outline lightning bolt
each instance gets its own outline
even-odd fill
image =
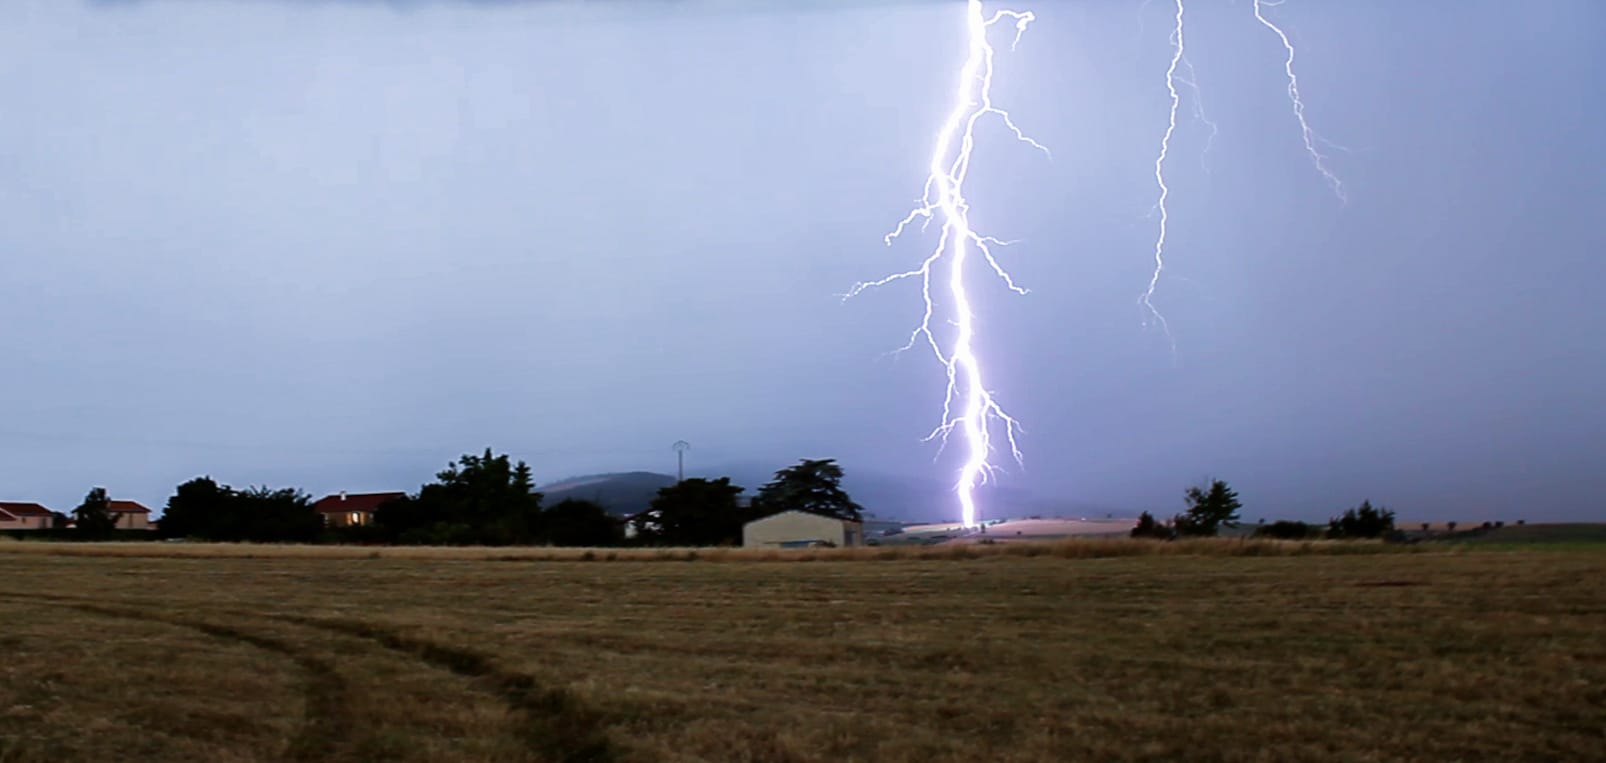
[[[1325,142],[1312,130],[1305,116],[1305,106],[1300,93],[1297,75],[1294,68],[1296,50],[1285,31],[1264,16],[1262,7],[1282,5],[1283,0],[1253,0],[1253,12],[1257,21],[1275,34],[1281,42],[1286,52],[1284,69],[1288,83],[1287,91],[1293,106],[1294,113],[1300,127],[1305,147],[1315,167],[1341,202],[1347,203],[1348,199],[1344,184],[1327,166],[1327,158],[1318,148],[1318,143]]]
[[[966,275],[972,248],[1012,293],[1026,294],[996,258],[994,248],[1012,243],[976,232],[969,222],[970,203],[963,192],[970,168],[977,124],[987,117],[996,117],[1017,139],[1049,155],[1048,149],[1023,133],[1007,112],[993,105],[991,94],[995,52],[988,33],[999,22],[1011,21],[1015,29],[1012,51],[1035,18],[1033,13],[1001,10],[986,16],[980,0],[966,0],[967,55],[959,75],[951,109],[938,133],[921,199],[884,239],[889,246],[919,219],[923,231],[935,218],[941,222],[941,234],[934,250],[916,268],[853,286],[845,298],[898,281],[917,278],[922,284],[924,315],[900,353],[924,341],[945,369],[947,381],[942,420],[924,440],[939,439],[944,449],[956,430],[964,442],[966,456],[954,487],[960,506],[963,525],[975,527],[978,514],[974,491],[993,477],[997,468],[992,462],[994,430],[1000,430],[1017,464],[1023,461],[1017,438],[1020,427],[986,387],[981,359],[977,356],[975,317]],[[939,267],[946,268],[944,284],[955,334],[946,350],[931,326],[937,309],[932,289]]]
[[[1176,351],[1175,340],[1163,315],[1154,306],[1152,300],[1165,267],[1165,248],[1168,234],[1169,212],[1167,204],[1170,193],[1165,174],[1165,164],[1170,152],[1170,144],[1177,127],[1177,116],[1180,104],[1177,73],[1185,55],[1185,9],[1183,0],[1175,0],[1174,26],[1171,36],[1173,51],[1165,76],[1165,82],[1170,101],[1167,124],[1154,165],[1154,176],[1160,192],[1156,207],[1158,214],[1158,230],[1154,248],[1154,268],[1147,289],[1138,301],[1161,327],[1172,347],[1173,355]],[[1192,65],[1188,65],[1191,74]]]

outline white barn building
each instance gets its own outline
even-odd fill
[[[796,510],[789,510],[748,522],[743,528],[743,548],[796,548],[818,546],[848,547],[862,545],[864,536],[862,523]]]

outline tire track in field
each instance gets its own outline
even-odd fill
[[[486,681],[497,695],[524,718],[525,724],[517,730],[517,736],[527,749],[539,759],[572,763],[611,763],[619,754],[606,733],[606,722],[602,715],[586,707],[573,693],[561,688],[542,687],[529,675],[499,668],[490,657],[482,653],[410,636],[397,629],[365,621],[324,619],[281,614],[273,619],[367,640],[466,678]]]
[[[606,732],[606,717],[584,705],[573,693],[561,688],[542,687],[532,676],[498,667],[492,658],[483,653],[407,635],[398,629],[360,620],[315,618],[297,615],[276,615],[244,611],[212,610],[219,615],[262,618],[367,641],[430,666],[488,685],[491,692],[523,718],[524,724],[515,730],[516,736],[535,759],[568,763],[610,763],[620,756]],[[297,760],[322,760],[352,724],[344,700],[349,691],[330,662],[304,654],[285,642],[226,626],[165,616],[130,606],[111,607],[92,600],[59,595],[0,593],[1,598],[52,604],[97,614],[149,621],[189,628],[215,637],[235,640],[288,656],[302,666],[315,681],[321,679],[338,683],[338,691],[327,694],[327,703],[316,702],[309,684],[307,719],[287,755]],[[321,708],[322,718],[314,714],[314,706]],[[164,606],[154,601],[143,606]]]
[[[235,627],[165,615],[145,610],[112,606],[57,595],[0,593],[0,599],[62,607],[101,616],[134,620],[190,629],[217,639],[241,643],[289,658],[305,673],[304,694],[304,715],[300,730],[285,751],[287,760],[314,761],[328,759],[340,739],[346,736],[352,727],[351,719],[346,711],[348,688],[331,663],[300,651],[294,645],[272,637],[248,632]]]

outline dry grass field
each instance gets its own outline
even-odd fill
[[[1498,760],[1601,760],[1606,747],[1606,555],[1599,550],[1338,554],[1290,545],[1229,554],[1225,545],[1154,554],[1161,544],[1127,544],[1148,552],[1020,553],[981,548],[955,559],[841,554],[798,563],[713,555],[727,563],[571,555],[558,562],[484,550],[390,555],[362,552],[201,553],[193,546],[101,548],[110,556],[58,544],[10,543],[0,551],[0,762],[83,760],[749,761]]]
[[[130,542],[104,543],[20,542],[0,536],[0,553],[61,556],[176,558],[365,559],[460,561],[586,561],[682,561],[761,562],[960,560],[1005,556],[1028,557],[1048,556],[1067,559],[1166,555],[1263,556],[1376,554],[1420,551],[1424,548],[1368,542],[1289,541],[1265,539],[1196,538],[1170,542],[1105,538],[1065,538],[1046,542],[989,544],[976,539],[932,545],[793,549],[703,548],[629,548],[597,549],[548,547],[300,545],[289,544]]]

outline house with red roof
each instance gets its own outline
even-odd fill
[[[406,498],[406,492],[352,493],[342,492],[324,497],[315,503],[313,507],[323,519],[324,525],[328,527],[343,527],[364,526],[373,524],[374,514],[380,506],[395,500]]]
[[[106,509],[114,521],[114,525],[117,529],[132,530],[146,530],[153,529],[149,517],[151,510],[135,501],[127,500],[110,500]]]
[[[39,530],[52,528],[54,523],[54,513],[40,504],[27,502],[0,502],[0,531],[13,530]]]

